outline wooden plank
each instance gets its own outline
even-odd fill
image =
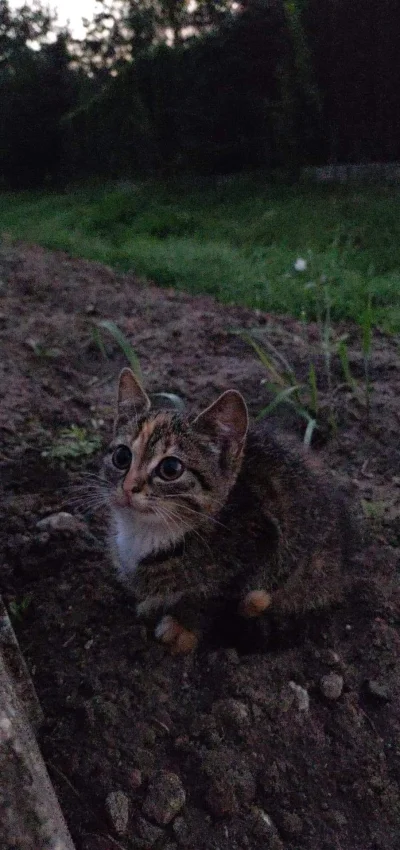
[[[5,623],[3,606],[0,624],[2,632],[0,643],[0,850],[74,850],[74,846],[66,825],[55,793],[37,744],[32,726],[40,721],[42,714],[36,695],[10,623]],[[5,653],[11,661],[10,668],[4,657]],[[17,682],[13,682],[15,670]]]

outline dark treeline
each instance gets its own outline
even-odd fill
[[[400,160],[400,0],[255,0],[245,0],[240,5],[229,0],[156,0],[105,0],[94,20],[88,23],[84,42],[74,42],[68,32],[57,30],[54,19],[38,4],[11,11],[7,0],[0,0],[0,178],[4,186],[21,188],[94,176],[115,177],[152,173],[173,174],[188,170],[203,174],[232,172],[255,167],[273,168],[295,173],[303,164]]]

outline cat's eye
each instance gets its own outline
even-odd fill
[[[157,467],[156,469],[156,473],[162,480],[169,481],[177,480],[182,474],[184,470],[184,465],[177,457],[170,456],[163,459]]]
[[[114,451],[112,455],[112,461],[115,467],[120,470],[124,470],[129,469],[132,461],[132,453],[128,446],[120,445]]]

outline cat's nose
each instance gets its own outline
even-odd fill
[[[123,490],[129,495],[137,494],[142,491],[144,482],[140,478],[132,476],[126,476],[125,480],[123,484]]]

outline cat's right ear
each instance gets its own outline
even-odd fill
[[[193,424],[198,429],[209,434],[219,443],[228,444],[231,455],[238,457],[242,452],[248,428],[248,414],[246,404],[241,394],[234,390],[227,390],[219,398],[196,418]]]
[[[118,416],[127,416],[131,418],[149,411],[151,405],[150,400],[130,368],[124,368],[121,372],[119,378],[117,404],[117,412]]]

